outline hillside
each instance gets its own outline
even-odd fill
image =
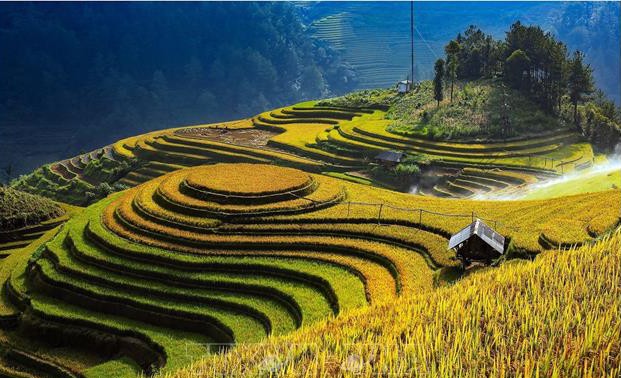
[[[512,127],[508,135],[499,127],[495,103],[502,85],[494,81],[476,81],[457,86],[454,103],[445,101],[439,107],[434,104],[429,83],[425,81],[403,97],[388,89],[357,92],[333,99],[301,103],[261,113],[251,119],[162,130],[124,139],[100,150],[45,166],[13,182],[13,187],[79,205],[87,204],[112,192],[136,185],[182,167],[219,162],[270,162],[357,181],[440,197],[467,198],[485,194],[501,194],[529,184],[546,180],[568,172],[591,167],[597,155],[588,141],[559,118],[532,109],[536,106],[518,92],[505,88],[510,97]],[[386,150],[403,151],[411,157],[395,171],[372,165],[375,155]],[[463,127],[455,124],[455,120],[464,120]]]
[[[113,142],[120,138],[170,126],[245,117],[264,109],[351,90],[356,84],[356,75],[334,50],[306,35],[296,7],[287,2],[175,3],[41,3],[34,5],[2,2],[0,6],[0,54],[11,57],[0,62],[0,160],[4,166],[12,164],[14,173],[23,174],[46,162],[79,154]]]
[[[388,131],[401,135],[438,140],[455,140],[459,141],[470,140],[485,141],[504,140],[557,130],[571,128],[558,117],[544,113],[537,104],[515,90],[508,87],[498,80],[478,80],[458,83],[453,103],[447,98],[437,105],[434,97],[432,81],[422,81],[413,91],[401,96],[396,95],[394,90],[375,91],[355,93],[338,98],[321,101],[320,105],[355,106],[363,100],[355,98],[366,95],[371,97],[368,101],[390,108],[385,117],[394,121],[387,127]],[[501,117],[504,103],[508,104],[510,128],[506,133],[502,128]]]
[[[33,243],[47,232],[61,224],[69,218],[72,211],[72,206],[56,203],[44,197],[15,190],[4,186],[0,186],[0,259],[4,259],[23,248]]]
[[[540,256],[533,262],[514,262],[493,270],[476,273],[451,287],[424,294],[407,295],[394,302],[362,309],[314,327],[258,344],[240,347],[225,355],[207,358],[173,376],[181,378],[204,374],[233,377],[258,376],[269,373],[272,377],[293,377],[306,370],[308,376],[374,376],[381,374],[400,376],[416,375],[478,377],[482,375],[502,377],[513,376],[615,377],[621,373],[620,339],[621,293],[618,283],[621,278],[621,233],[617,232],[599,243],[568,252],[551,251]]]
[[[608,50],[619,37],[606,22],[618,15],[618,4],[426,3],[210,2],[204,3],[0,3],[0,45],[13,51],[0,64],[0,378],[315,377],[553,377],[618,378],[621,374],[621,174],[621,109],[605,91],[619,83],[595,84],[598,78],[613,75],[607,68],[597,72],[586,54],[558,37],[564,32],[547,28],[551,25],[589,27],[572,31],[568,41],[598,39]],[[415,8],[416,66],[406,82],[401,65],[407,58],[409,4]],[[39,158],[47,162],[22,176],[14,177]],[[487,30],[468,24],[483,13]],[[606,66],[619,68],[616,58],[606,58]],[[529,21],[559,18],[540,26]],[[430,42],[422,35],[436,29]],[[595,54],[602,48],[593,44],[588,51]]]
[[[16,190],[0,185],[0,259],[4,259],[35,242],[50,230],[65,222],[71,215],[73,207],[69,205],[56,203],[47,198]]]
[[[5,335],[9,348],[39,343],[43,346],[28,349],[27,358],[43,360],[56,369],[89,376],[105,376],[111,368],[120,376],[131,376],[136,371],[172,373],[190,363],[195,356],[215,352],[219,347],[258,342],[271,335],[283,335],[365,306],[434,291],[460,273],[452,252],[446,249],[448,237],[476,217],[485,220],[510,239],[509,255],[535,255],[545,250],[579,245],[606,232],[619,223],[617,209],[604,205],[615,201],[618,194],[612,191],[540,201],[493,202],[442,199],[403,194],[271,164],[220,163],[177,170],[102,200],[73,216],[62,229],[32,255],[23,251],[13,256],[11,268],[5,272],[6,288],[1,309],[3,322],[21,326]],[[71,358],[46,345],[52,338],[71,351]],[[9,356],[9,365],[24,371],[26,365]]]

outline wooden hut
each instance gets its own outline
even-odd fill
[[[386,150],[388,151],[383,151],[376,155],[374,159],[375,163],[379,164],[387,168],[393,168],[401,162],[405,157],[405,153],[396,151]]]
[[[488,226],[482,221],[478,219],[451,237],[448,246],[449,249],[454,249],[458,258],[461,259],[464,265],[468,265],[471,261],[480,261],[488,263],[504,254],[505,250],[505,238]]]

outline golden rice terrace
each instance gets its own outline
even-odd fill
[[[302,103],[266,112],[244,120],[163,130],[127,138],[95,151],[48,165],[14,182],[14,188],[89,207],[83,209],[65,205],[29,206],[46,214],[8,233],[18,238],[0,246],[6,253],[0,269],[1,290],[0,301],[0,373],[12,376],[106,377],[169,374],[189,375],[208,368],[221,375],[256,376],[261,368],[249,355],[263,355],[265,348],[317,337],[313,332],[335,333],[335,338],[326,338],[320,352],[290,349],[296,356],[295,371],[310,371],[310,376],[331,376],[337,359],[347,358],[343,345],[356,342],[356,333],[369,342],[403,339],[422,345],[411,357],[421,362],[445,352],[456,365],[512,376],[533,372],[533,360],[547,376],[556,371],[573,373],[583,368],[594,377],[619,361],[618,335],[606,331],[619,323],[613,310],[605,313],[606,322],[594,322],[591,353],[569,346],[562,351],[556,338],[553,350],[540,360],[520,336],[531,331],[551,335],[545,324],[559,324],[559,337],[583,340],[572,322],[535,315],[517,281],[535,280],[536,271],[573,248],[600,256],[615,242],[597,243],[619,225],[618,189],[531,201],[493,201],[475,200],[490,195],[504,196],[605,160],[577,132],[564,128],[503,140],[441,140],[394,132],[389,107],[371,103],[346,106],[336,101]],[[484,221],[505,238],[506,253],[498,262],[503,270],[463,271],[454,251],[447,248],[449,238],[477,218]],[[368,172],[383,164],[374,157],[387,150],[420,157],[427,165],[415,194],[386,189]],[[484,355],[479,365],[459,355],[475,355],[482,342],[478,332],[500,340],[515,334],[521,344],[513,348],[498,341],[496,352],[509,356],[514,350],[522,361],[506,361],[490,367],[490,355]],[[490,327],[481,318],[500,323],[511,305],[506,298],[520,299],[524,311],[508,320],[521,323],[520,332]],[[562,269],[572,275],[575,286],[590,286],[593,278],[564,257]],[[454,345],[439,345],[430,337],[443,333],[445,325],[459,328]],[[426,373],[451,376],[463,372],[444,361]],[[470,315],[467,298],[476,298],[477,311],[494,311],[495,317]],[[505,262],[511,258],[535,259],[536,268],[521,268],[531,262]],[[564,365],[549,365],[558,352],[568,356]],[[389,314],[395,325],[382,324],[376,311]],[[546,281],[563,274],[545,269]],[[494,299],[483,300],[486,288],[494,289]],[[412,352],[400,350],[385,358],[394,362],[397,355]],[[228,365],[232,357],[249,365]],[[505,285],[501,281],[515,273],[517,278]],[[186,368],[204,356],[202,364]],[[451,316],[434,316],[449,310]]]
[[[245,343],[257,342],[271,335],[283,335],[356,308],[391,301],[400,296],[434,292],[434,275],[458,264],[446,249],[447,237],[469,221],[470,214],[462,214],[465,207],[476,212],[478,218],[504,220],[496,226],[512,239],[513,249],[535,253],[552,245],[576,245],[611,228],[617,221],[615,210],[601,205],[612,201],[616,193],[606,192],[541,201],[494,203],[439,199],[401,194],[290,168],[261,164],[217,164],[177,170],[96,203],[70,219],[52,240],[38,248],[34,256],[17,262],[7,277],[3,313],[4,322],[21,324],[45,339],[62,340],[65,345],[98,354],[100,362],[86,371],[95,376],[112,368],[118,371],[172,372],[200,356]],[[78,367],[57,358],[64,370],[77,374]],[[45,351],[41,358],[53,360],[54,351]],[[19,339],[19,332],[9,337],[9,343]]]

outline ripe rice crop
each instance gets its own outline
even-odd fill
[[[563,377],[617,377],[621,372],[621,355],[619,351],[621,307],[621,233],[617,233],[597,244],[568,252],[550,251],[540,256],[533,262],[514,262],[490,271],[472,275],[451,287],[439,289],[430,295],[408,295],[393,303],[362,309],[312,328],[250,346],[242,346],[226,354],[210,357],[172,375],[181,378],[200,375],[237,377],[256,376],[266,372],[265,361],[278,361],[269,375],[273,377],[293,377],[304,371],[308,377],[347,376],[374,377],[380,375],[400,376],[527,377],[540,376]]]
[[[183,185],[183,179],[189,172],[185,170],[164,176],[161,182],[157,181],[148,183],[150,187],[156,186],[154,195],[162,198],[165,203],[163,207],[172,207],[179,212],[186,214],[204,214],[216,216],[220,214],[252,214],[287,212],[309,209],[338,202],[343,196],[343,192],[338,188],[321,184],[323,177],[316,176],[315,178],[319,183],[319,187],[313,192],[303,197],[293,193],[289,196],[284,193],[282,194],[290,200],[253,205],[237,204],[223,204],[204,200],[182,192],[179,187]],[[224,170],[231,167],[231,165],[224,165],[219,168]],[[271,192],[282,191],[277,183],[276,189]]]
[[[243,195],[257,196],[275,194],[292,191],[308,186],[312,179],[304,172],[294,169],[281,167],[276,169],[269,166],[258,164],[236,164],[234,170],[226,171],[226,166],[217,165],[203,167],[193,172],[184,171],[185,183],[195,188],[218,193],[245,196]]]
[[[618,209],[608,204],[618,202],[618,192],[613,190],[544,200],[524,201],[487,201],[449,200],[398,193],[382,189],[369,190],[367,186],[347,182],[346,186],[347,198],[352,204],[346,201],[331,207],[303,214],[291,215],[298,222],[323,222],[327,223],[345,219],[351,221],[378,222],[378,215],[383,224],[406,222],[414,226],[418,224],[422,226],[442,233],[447,237],[458,231],[476,217],[486,220],[490,225],[511,238],[516,248],[538,253],[543,249],[538,240],[546,223],[568,219],[577,219],[583,223],[567,224],[564,231],[567,237],[561,236],[559,242],[573,243],[578,240],[590,240],[589,226],[593,221],[596,229],[602,231],[609,230],[619,222]],[[284,221],[285,217],[280,216],[264,217],[267,222]],[[379,207],[384,204],[380,215]],[[420,212],[415,209],[425,210]]]
[[[514,248],[540,252],[546,248],[583,243],[608,231],[618,220],[614,211],[605,206],[616,193],[606,192],[541,201],[500,202],[448,200],[397,193],[274,165],[218,164],[177,170],[100,201],[69,221],[61,233],[28,263],[24,262],[9,275],[7,289],[21,308],[37,319],[53,320],[61,325],[58,332],[72,332],[80,323],[98,331],[90,335],[109,335],[112,345],[130,329],[150,356],[137,362],[144,369],[151,364],[168,372],[190,362],[182,354],[181,340],[255,342],[272,335],[273,341],[301,326],[311,333],[318,321],[357,315],[366,304],[382,306],[396,301],[414,307],[424,303],[419,316],[435,331],[428,333],[422,325],[407,331],[408,318],[398,319],[393,328],[380,329],[377,322],[365,326],[361,341],[377,340],[379,334],[405,341],[421,339],[425,349],[434,334],[462,342],[440,326],[436,311],[452,322],[458,316],[471,316],[465,309],[449,316],[453,304],[438,296],[486,273],[473,274],[453,287],[442,288],[450,273],[457,262],[447,247],[447,237],[479,216],[510,239]],[[321,375],[323,366],[302,352],[295,365]],[[326,358],[340,358],[347,346],[322,345]],[[446,346],[451,361],[459,361],[459,354]],[[422,356],[440,351],[427,349],[411,363],[417,364]],[[193,353],[205,353],[209,349],[192,345]],[[420,299],[433,296],[439,304],[431,304]],[[238,346],[231,353],[241,353],[251,346]],[[476,334],[467,339],[471,346],[478,340]],[[394,356],[386,357],[394,367]],[[425,315],[424,310],[435,311],[433,315]],[[497,339],[501,331],[492,330]],[[504,320],[512,325],[513,317]]]

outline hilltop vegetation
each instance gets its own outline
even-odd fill
[[[496,40],[474,26],[470,26],[463,34],[459,34],[445,46],[446,61],[438,60],[437,64],[446,66],[446,75],[436,74],[436,80],[446,82],[450,96],[439,93],[433,97],[438,101],[447,96],[453,104],[453,93],[455,81],[500,77],[503,83],[519,92],[548,115],[559,116],[561,122],[574,125],[580,130],[598,147],[607,152],[612,151],[618,142],[621,134],[621,111],[599,91],[596,97],[591,97],[595,90],[592,67],[585,62],[584,54],[580,51],[568,52],[567,46],[550,33],[546,33],[538,26],[526,26],[517,21],[509,29],[504,40]],[[496,110],[500,117],[498,121],[505,136],[509,136],[515,125],[509,114],[514,110],[509,100],[513,94],[504,90],[492,97],[497,100]]]
[[[621,309],[621,291],[618,283],[621,278],[621,233],[616,233],[597,244],[568,252],[551,251],[540,256],[533,262],[514,262],[493,270],[476,273],[449,288],[439,289],[430,294],[407,295],[397,301],[359,310],[309,329],[254,345],[239,347],[227,354],[208,358],[173,375],[180,378],[191,377],[198,373],[234,377],[257,376],[268,373],[275,377],[293,377],[304,371],[311,377],[352,375],[366,377],[384,374],[399,376],[420,375],[478,377],[482,375],[499,377],[516,376],[614,377],[620,374],[621,356],[619,349]]]
[[[570,57],[564,44],[535,26],[525,26],[516,21],[503,41],[496,40],[473,25],[446,45],[447,58],[438,60],[441,75],[433,79],[440,84],[436,94],[432,81],[424,81],[414,86],[414,90],[400,97],[394,90],[365,90],[338,98],[321,101],[319,105],[366,107],[388,110],[385,118],[394,120],[387,130],[401,135],[422,137],[437,140],[502,140],[559,129],[575,127],[599,149],[610,153],[620,141],[621,129],[621,110],[600,91],[595,91],[591,67],[585,63],[583,54],[577,50]]]
[[[432,81],[424,81],[414,86],[414,90],[404,95],[397,95],[393,89],[360,91],[333,99],[320,101],[318,105],[326,105],[360,107],[371,107],[387,109],[386,119],[394,120],[386,130],[400,135],[425,138],[433,140],[502,140],[570,127],[565,122],[541,110],[538,105],[517,91],[506,86],[499,80],[479,80],[458,82],[452,103],[446,100],[438,107],[434,98]],[[511,127],[506,131],[502,124],[502,105],[505,101],[509,106],[508,116]]]

